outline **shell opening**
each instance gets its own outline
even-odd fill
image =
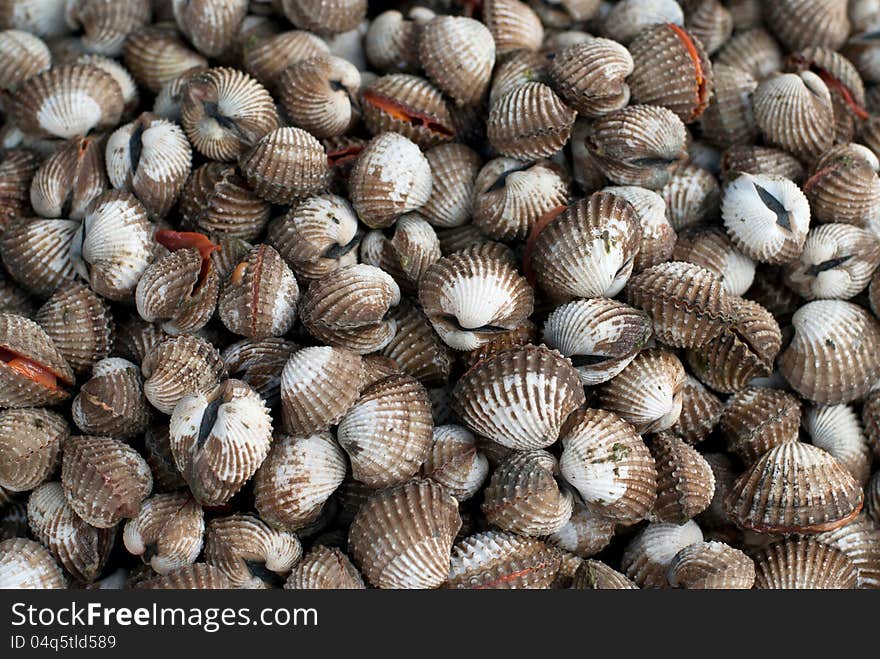
[[[810,266],[807,270],[807,274],[810,276],[817,276],[821,273],[835,268],[850,260],[852,256],[848,255],[827,260],[823,262]]]
[[[455,135],[454,131],[440,122],[435,118],[423,112],[412,109],[392,99],[369,90],[363,93],[363,101],[373,106],[397,120],[408,123],[415,127],[423,127],[436,134],[451,138]]]
[[[353,145],[346,148],[334,150],[327,153],[328,165],[331,167],[336,167],[357,158],[363,149],[363,147],[359,145]]]
[[[58,376],[49,369],[29,358],[12,351],[5,348],[0,348],[0,361],[16,372],[33,381],[52,390],[59,390]]]
[[[321,257],[336,260],[349,253],[359,245],[362,236],[360,231],[357,231],[352,239],[346,244],[342,245],[338,243],[334,243],[324,250]]]
[[[697,105],[691,114],[691,120],[698,118],[708,106],[709,102],[709,89],[708,80],[703,69],[702,63],[699,52],[691,36],[683,29],[679,26],[673,23],[667,23],[667,27],[673,30],[685,47],[688,55],[692,62],[695,70],[696,85]]]
[[[760,199],[764,205],[776,215],[776,224],[791,232],[791,214],[776,197],[764,188],[759,185],[755,184],[754,187]]]
[[[209,403],[205,409],[202,416],[199,428],[199,432],[196,445],[198,448],[202,447],[209,437],[216,422],[220,406],[224,403],[221,398],[217,398]]]
[[[195,232],[180,232],[169,230],[156,231],[155,238],[157,242],[173,252],[185,248],[192,248],[198,251],[202,261],[198,279],[193,288],[193,294],[199,291],[205,282],[212,266],[210,255],[214,252],[222,249],[220,245],[213,243],[206,235]]]
[[[146,127],[143,123],[139,122],[136,126],[129,140],[129,158],[131,171],[133,172],[137,171],[139,162],[141,158],[143,147],[143,137]]]

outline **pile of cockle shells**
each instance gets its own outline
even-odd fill
[[[877,588],[880,584],[880,42],[880,4],[873,0],[415,0],[0,0],[0,544],[0,587],[179,588]]]

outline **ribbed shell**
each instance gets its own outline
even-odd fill
[[[488,475],[489,469],[488,459],[477,447],[474,436],[465,428],[457,425],[442,425],[434,427],[432,445],[422,467],[422,475],[445,486],[450,493],[460,501],[465,501],[477,493]]]
[[[87,134],[91,131],[110,128],[118,124],[124,103],[120,87],[110,74],[95,66],[74,64],[58,66],[32,77],[23,83],[13,95],[10,110],[16,118],[16,123],[25,133],[38,137],[55,137],[66,139]]]
[[[63,217],[73,219],[83,219],[90,203],[109,187],[104,164],[104,141],[94,136],[72,138],[43,161],[33,178],[30,189],[30,202],[35,211],[43,217],[52,218]]]
[[[698,119],[708,105],[712,89],[712,68],[702,44],[687,30],[673,23],[667,23],[642,30],[628,46],[633,62],[633,70],[627,81],[635,103],[665,107],[673,111],[684,123],[690,123]]]
[[[175,19],[179,28],[188,38],[195,48],[208,57],[217,57],[223,55],[233,44],[238,29],[248,10],[248,0],[174,0],[172,6]]]
[[[872,519],[875,524],[880,524],[880,478],[876,471],[866,486],[865,491],[865,502],[864,509],[867,515]]]
[[[144,379],[144,393],[152,405],[165,414],[171,414],[179,400],[189,393],[209,391],[225,376],[225,366],[216,349],[207,341],[199,337],[187,335],[165,339],[149,350],[143,359],[142,368]]]
[[[675,167],[661,193],[666,202],[669,219],[674,229],[678,231],[688,226],[701,223],[717,217],[720,204],[721,191],[715,177],[709,172],[701,167],[691,164],[683,164]]]
[[[597,119],[587,137],[585,143],[590,155],[603,174],[614,183],[621,185],[636,185],[654,189],[662,188],[667,182],[673,166],[686,155],[686,129],[680,119],[671,111],[666,108],[643,105],[633,105]]]
[[[61,285],[74,279],[76,272],[70,258],[70,248],[80,223],[74,220],[31,218],[17,218],[8,225],[0,238],[0,255],[9,275],[30,293],[43,297],[49,296]]]
[[[676,233],[668,219],[665,199],[652,190],[636,186],[610,186],[603,188],[603,191],[622,197],[628,201],[638,215],[641,232],[641,238],[638,250],[634,259],[633,271],[637,273],[652,266],[669,260],[677,241]]]
[[[750,289],[755,277],[755,263],[735,248],[731,240],[721,227],[698,225],[689,227],[680,232],[672,256],[673,260],[693,263],[713,272],[721,278],[724,292],[733,296],[740,296]]]
[[[392,310],[390,315],[397,323],[397,332],[391,342],[383,348],[382,354],[387,357],[393,359],[401,371],[417,379],[426,386],[445,384],[448,380],[454,361],[454,354],[434,330],[427,317],[418,307],[403,303]]]
[[[514,330],[497,334],[494,339],[478,348],[461,354],[462,363],[467,370],[484,360],[510,348],[519,347],[536,342],[538,334],[535,324],[531,320],[527,320]]]
[[[710,541],[690,545],[678,552],[669,565],[667,577],[672,588],[699,589],[741,589],[748,590],[753,587],[756,575],[754,563],[750,557],[741,551],[722,542]]]
[[[304,30],[289,30],[260,39],[247,40],[243,46],[243,67],[267,88],[274,88],[280,75],[290,66],[301,61],[330,53],[325,41],[316,35]]]
[[[233,584],[219,568],[201,563],[196,564],[178,569],[166,575],[153,576],[137,583],[133,588],[140,589],[173,590],[195,590],[228,589],[232,588]]]
[[[297,344],[283,339],[273,337],[259,340],[242,340],[226,347],[221,354],[230,376],[245,382],[264,398],[270,407],[276,407],[280,400],[280,384],[282,370],[288,359],[298,348]]]
[[[819,448],[796,441],[783,443],[767,452],[745,473],[738,479],[727,497],[726,508],[732,519],[743,528],[765,533],[815,533],[834,529],[846,524],[858,514],[863,504],[863,494],[859,485],[835,458]]]
[[[877,174],[877,160],[873,152],[867,151],[859,144],[832,148],[817,162],[811,175],[804,185],[804,192],[810,203],[813,217],[820,222],[843,222],[865,228],[872,228],[880,211],[880,178]]]
[[[583,499],[591,508],[610,520],[624,524],[632,524],[646,517],[654,504],[657,492],[657,474],[652,456],[632,426],[610,411],[598,409],[577,410],[570,416],[561,433],[563,448],[560,467],[563,477],[576,488]]]
[[[38,408],[5,409],[0,414],[0,487],[11,492],[21,492],[33,489],[53,474],[60,463],[61,449],[69,434],[68,424],[58,413]]]
[[[442,228],[461,226],[470,220],[472,212],[476,177],[480,171],[482,160],[474,150],[464,144],[440,144],[424,153],[431,168],[433,183],[430,197],[420,209],[420,213],[435,227]]]
[[[283,423],[285,430],[295,436],[307,436],[326,429],[337,423],[360,396],[364,380],[364,368],[360,356],[346,349],[323,346],[304,348],[294,353],[287,361],[281,374],[280,390],[282,403]]]
[[[215,506],[224,504],[250,479],[268,454],[271,442],[272,420],[264,401],[245,383],[235,380],[226,380],[204,393],[190,394],[183,397],[173,410],[169,428],[171,449],[177,466],[197,500],[204,505]]]
[[[0,233],[16,218],[30,214],[31,210],[28,200],[28,191],[37,170],[39,162],[37,155],[26,149],[10,149],[5,151],[0,159]]]
[[[35,319],[46,332],[58,350],[74,371],[87,372],[100,360],[109,355],[113,342],[114,324],[110,309],[106,302],[86,286],[79,282],[71,282],[58,288],[55,292],[37,312]]]
[[[667,262],[652,267],[632,277],[625,290],[627,301],[634,306],[644,309],[652,317],[654,332],[659,340],[671,346],[698,348],[714,338],[734,321],[734,310],[718,276],[699,266],[683,262]]]
[[[357,27],[365,17],[367,6],[367,0],[323,0],[318,6],[309,0],[281,0],[280,4],[286,17],[296,26],[324,34],[333,34],[347,32]]]
[[[734,67],[744,71],[757,80],[762,80],[772,73],[781,70],[783,66],[781,47],[770,32],[760,27],[760,23],[745,30],[738,30],[722,47],[716,55],[714,64]]]
[[[598,117],[620,109],[630,101],[630,90],[626,80],[633,71],[633,60],[626,48],[617,42],[602,38],[595,38],[566,48],[554,58],[548,70],[548,76],[553,88],[561,98],[581,115],[591,117]]]
[[[683,523],[704,511],[710,505],[715,489],[715,479],[709,463],[693,448],[680,439],[669,433],[662,433],[654,438],[650,446],[657,470],[657,499],[652,514],[660,521]]]
[[[185,72],[195,68],[206,67],[208,63],[205,57],[187,47],[177,36],[176,30],[169,29],[167,24],[163,26],[153,26],[133,32],[126,40],[123,51],[125,65],[140,85],[157,94],[162,90],[163,86]]]
[[[582,590],[629,589],[638,589],[638,586],[627,577],[598,560],[587,559],[582,562],[574,576],[571,586],[572,589]]]
[[[390,274],[397,282],[403,293],[412,294],[417,292],[419,281],[427,268],[441,258],[441,249],[435,231],[427,221],[417,213],[409,213],[398,218],[393,228],[385,231],[374,229],[365,235],[360,246],[361,262],[381,268]]]
[[[862,420],[867,436],[869,443],[872,447],[875,456],[880,456],[880,389],[873,389],[866,397],[862,409]]]
[[[573,508],[572,516],[563,528],[547,537],[547,541],[551,544],[578,557],[587,558],[598,553],[608,546],[614,536],[616,521],[604,516],[592,507],[576,501]]]
[[[171,452],[168,423],[163,421],[152,424],[144,434],[144,456],[151,469],[154,479],[154,492],[171,492],[186,487],[186,483],[176,466]]]
[[[322,139],[342,135],[357,123],[360,114],[356,99],[361,83],[360,75],[354,64],[338,57],[322,55],[297,62],[288,67],[278,78],[279,102],[293,124]]]
[[[119,358],[106,358],[97,363],[94,368],[91,379],[83,383],[72,404],[71,412],[74,422],[83,434],[103,435],[121,438],[134,436],[143,433],[148,424],[150,416],[148,404],[143,392],[143,384],[139,367],[129,361]]]
[[[863,397],[880,378],[880,325],[867,311],[852,303],[836,300],[819,300],[805,304],[793,315],[794,338],[779,358],[779,368],[792,387],[803,396],[817,403],[833,404],[852,401]]]
[[[423,26],[419,44],[420,59],[428,76],[443,91],[460,104],[476,104],[485,96],[488,90],[495,61],[495,45],[490,31],[481,23],[470,18],[451,16],[438,16]]]
[[[724,406],[720,399],[707,389],[695,378],[689,373],[682,388],[682,409],[678,421],[669,429],[672,433],[691,445],[699,443],[709,435],[717,424],[721,416]]]
[[[532,313],[534,300],[533,290],[512,265],[496,258],[460,253],[440,259],[426,270],[419,284],[419,300],[426,315],[443,341],[456,350],[472,350],[492,341],[499,332],[516,329]]]
[[[544,34],[540,18],[531,8],[518,0],[487,0],[481,4],[482,19],[491,32],[495,42],[496,51],[500,56],[521,49],[536,51],[541,46]]]
[[[684,548],[703,541],[703,535],[698,525],[692,520],[682,525],[663,523],[652,523],[645,527],[627,546],[621,560],[621,570],[641,588],[668,588],[667,571],[675,556]]]
[[[350,457],[353,477],[371,487],[380,488],[398,484],[415,475],[427,455],[432,443],[432,423],[430,402],[424,389],[415,379],[405,375],[394,375],[365,388],[359,399],[347,412],[340,422],[337,431],[338,442]]]
[[[793,181],[799,181],[803,179],[805,173],[803,165],[795,157],[780,149],[762,146],[751,146],[739,145],[728,148],[723,154],[721,159],[722,175],[725,180],[731,180],[737,173],[747,173],[755,175],[762,174],[787,178]]]
[[[794,538],[775,543],[755,555],[756,578],[755,587],[759,589],[855,589],[858,579],[858,573],[855,565],[844,553],[833,547],[808,538]]]
[[[43,40],[27,31],[10,29],[0,32],[0,55],[2,59],[0,66],[0,88],[7,90],[13,90],[25,80],[50,68],[51,64],[51,54],[48,47]]]
[[[677,25],[684,25],[684,14],[680,5],[674,0],[621,0],[612,7],[604,17],[602,24],[602,30],[605,35],[621,43],[627,44],[641,32],[655,24],[667,23],[671,22]]]
[[[855,566],[858,577],[858,589],[877,589],[880,585],[880,526],[865,514],[859,514],[856,519],[845,526],[836,530],[819,534],[814,538],[819,542],[831,546],[847,555]]]
[[[544,536],[561,530],[571,517],[573,506],[573,493],[556,479],[557,465],[556,459],[545,450],[516,451],[497,466],[484,490],[484,498],[481,509],[489,524],[506,531],[534,537]]]
[[[800,402],[794,395],[781,390],[762,387],[747,387],[728,399],[720,420],[720,431],[726,442],[728,450],[736,455],[747,465],[751,464],[771,449],[785,442],[797,441],[801,417]]]
[[[803,427],[809,434],[813,445],[826,451],[836,458],[863,487],[870,476],[871,459],[871,450],[863,433],[860,421],[852,407],[845,405],[833,405],[831,406],[815,406],[808,409],[803,418]]]
[[[9,313],[29,317],[33,316],[34,310],[34,305],[29,295],[21,288],[7,277],[6,272],[0,272],[0,312],[5,313]]]
[[[67,587],[65,575],[48,550],[37,542],[23,538],[12,538],[0,542],[0,589],[63,589]]]
[[[132,554],[138,556],[158,574],[168,574],[194,563],[201,552],[205,527],[203,510],[187,491],[168,494],[158,494],[144,501],[138,516],[125,524],[123,538],[126,549]]]
[[[154,347],[169,337],[158,325],[148,323],[136,314],[132,314],[118,326],[111,353],[115,356],[120,356],[134,362],[141,362]]]
[[[416,480],[373,494],[359,509],[350,528],[348,540],[352,557],[370,583],[378,588],[437,588],[448,578],[452,545],[461,524],[456,500],[440,485],[430,481]]]
[[[122,53],[123,43],[129,33],[149,22],[151,13],[151,3],[147,0],[137,0],[121,3],[110,0],[79,0],[66,3],[65,17],[68,28],[81,28],[84,32],[81,43],[87,51],[116,57]]]
[[[106,437],[84,436],[73,436],[65,442],[62,464],[61,480],[68,502],[78,516],[88,523],[99,528],[111,528],[124,518],[134,518],[138,513],[142,503],[149,495],[152,489],[152,476],[148,465],[136,451],[120,441]]]
[[[561,563],[561,553],[539,540],[520,536],[509,532],[491,530],[469,536],[461,540],[453,547],[449,575],[444,587],[458,589],[545,589],[551,586]]]
[[[74,385],[74,373],[49,337],[38,324],[21,316],[3,313],[0,317],[0,382],[0,407],[25,407],[56,404],[68,398],[71,393],[65,388]]]
[[[700,123],[703,136],[713,144],[720,147],[728,147],[734,145],[751,145],[758,136],[759,131],[752,111],[751,95],[759,85],[749,72],[736,67],[716,63],[713,67],[713,100],[702,115]]]
[[[851,30],[847,12],[848,3],[844,0],[780,0],[766,5],[764,14],[768,27],[788,49],[793,51],[812,46],[824,46],[836,51],[846,40]]]
[[[113,546],[116,529],[102,529],[90,525],[81,519],[67,502],[61,483],[52,482],[43,484],[32,492],[28,500],[28,521],[31,532],[52,554],[64,569],[80,583],[93,582],[103,570]]]
[[[487,120],[487,134],[492,147],[502,155],[523,160],[531,160],[551,156],[562,148],[569,139],[577,113],[565,105],[551,88],[541,82],[526,82],[492,103]]]
[[[418,209],[430,199],[432,188],[432,176],[430,164],[414,142],[396,133],[382,133],[371,140],[360,154],[350,176],[349,185],[351,201],[360,219],[371,228],[384,228],[390,226],[401,215]]]
[[[556,441],[561,427],[567,416],[585,400],[582,386],[578,373],[562,355],[545,347],[528,345],[503,351],[479,363],[461,377],[453,391],[453,409],[471,430],[509,448],[524,450],[546,447]]]
[[[342,590],[359,590],[365,588],[361,575],[351,562],[347,555],[337,548],[323,545],[315,545],[293,569],[283,587],[287,590],[302,590],[319,589]]]

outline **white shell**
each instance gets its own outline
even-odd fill
[[[837,459],[862,486],[869,478],[872,457],[871,452],[858,417],[851,406],[843,404],[811,407],[803,414],[802,424],[811,437],[813,445],[825,450]]]

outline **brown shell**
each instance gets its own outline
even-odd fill
[[[150,418],[149,407],[143,393],[143,385],[139,366],[120,358],[107,358],[95,364],[91,379],[83,383],[77,395],[73,400],[71,412],[75,423],[82,433],[120,438],[131,437],[143,433],[147,426]]]
[[[164,493],[182,489],[187,486],[174,461],[170,446],[169,429],[167,421],[153,423],[146,431],[144,437],[144,456],[151,469],[154,479],[154,492],[160,492]]]
[[[144,393],[152,405],[165,414],[170,414],[179,400],[188,394],[207,391],[216,385],[225,375],[225,367],[217,350],[207,341],[199,337],[188,335],[169,338],[160,342],[147,352],[141,366],[144,379]]]
[[[146,500],[136,518],[126,522],[123,535],[124,546],[131,554],[138,556],[158,574],[167,574],[193,564],[201,552],[205,527],[203,510],[188,492],[183,492],[156,495]]]
[[[74,138],[65,143],[42,163],[34,176],[30,189],[31,204],[36,212],[42,216],[52,218],[63,217],[73,219],[83,218],[90,203],[109,187],[104,165],[104,140],[92,136]]]
[[[771,32],[777,36],[783,44],[793,51],[812,46],[821,46],[836,50],[842,46],[850,33],[850,24],[847,12],[847,2],[843,0],[780,0],[766,6],[764,14],[767,25]]]
[[[440,485],[430,481],[414,480],[402,485],[380,491],[369,498],[359,509],[349,531],[348,542],[352,557],[370,583],[378,588],[437,588],[447,579],[453,542],[461,524],[456,500]]]
[[[488,475],[489,469],[488,459],[478,448],[474,437],[465,427],[454,425],[434,426],[431,448],[422,466],[422,475],[445,486],[453,496],[460,501],[465,501],[477,493]]]
[[[0,542],[0,589],[63,589],[67,587],[66,579],[63,572],[47,549],[37,542],[23,538],[12,538]]]
[[[487,120],[487,135],[492,147],[502,155],[523,160],[531,160],[548,157],[560,150],[569,139],[577,113],[565,105],[549,86],[538,82],[528,82],[517,87],[492,103]]]
[[[10,277],[20,284],[28,292],[43,297],[49,296],[61,285],[73,280],[76,274],[70,255],[70,249],[80,224],[76,220],[31,218],[17,218],[8,225],[0,238],[0,256]]]
[[[862,513],[854,520],[845,526],[835,530],[817,535],[815,539],[820,542],[831,546],[847,555],[854,564],[858,573],[857,587],[861,589],[877,589],[880,585],[880,526],[866,514]]]
[[[495,62],[495,45],[490,31],[481,23],[471,18],[450,16],[437,16],[422,27],[419,45],[420,59],[428,77],[432,79],[439,88],[460,104],[475,104],[485,97],[489,87]]]
[[[510,348],[524,346],[531,343],[536,343],[538,335],[536,325],[530,320],[526,320],[523,324],[512,330],[498,334],[490,341],[475,349],[460,354],[461,360],[466,369],[470,369],[478,363]]]
[[[671,346],[698,348],[704,345],[725,330],[735,320],[735,311],[729,297],[724,293],[722,283],[718,276],[697,265],[683,262],[666,262],[652,267],[632,277],[629,281],[625,290],[627,301],[631,304],[647,311],[653,320],[654,332],[659,340]]]
[[[547,537],[547,541],[568,554],[582,558],[587,558],[600,552],[608,546],[615,534],[616,522],[612,519],[605,517],[591,507],[576,500],[571,517],[564,527]],[[564,560],[563,566],[569,565],[570,560]],[[575,565],[570,576],[578,569]]]
[[[687,30],[671,22],[646,29],[639,33],[629,46],[633,64],[633,70],[627,81],[632,94],[633,102],[670,108],[684,123],[690,123],[698,119],[708,105],[712,90],[713,78],[711,64],[701,42]]]
[[[862,409],[862,420],[869,444],[871,445],[875,456],[880,456],[880,389],[873,389],[866,397]]]
[[[728,450],[740,457],[744,463],[751,464],[768,451],[785,442],[797,441],[801,415],[799,400],[791,394],[780,390],[763,387],[748,387],[736,393],[728,400],[720,420],[720,431],[727,444]]]
[[[703,534],[695,522],[690,521],[682,525],[654,522],[645,527],[627,546],[621,560],[621,570],[641,588],[668,588],[667,571],[675,556],[686,547],[703,541]]]
[[[164,590],[192,590],[229,589],[233,587],[232,583],[224,573],[217,567],[201,563],[197,563],[178,569],[166,575],[152,576],[134,585],[135,589]]]
[[[28,202],[28,191],[36,172],[39,162],[35,154],[25,149],[11,149],[4,152],[0,160],[0,234],[15,218],[30,214],[30,206]]]
[[[601,26],[603,34],[623,44],[628,44],[641,32],[654,25],[669,22],[681,25],[684,19],[684,14],[679,2],[672,0],[622,0],[617,3],[602,17]]]
[[[669,429],[672,433],[691,445],[697,444],[706,438],[718,423],[724,409],[724,405],[720,399],[705,387],[699,380],[688,374],[682,389],[682,409],[678,421]]]
[[[463,144],[440,144],[425,153],[431,169],[433,182],[431,195],[419,211],[429,223],[438,228],[454,227],[463,225],[471,218],[473,205],[473,195],[482,160],[474,150]]]
[[[696,589],[752,589],[756,576],[754,563],[750,557],[741,551],[721,542],[711,541],[689,545],[676,554],[669,566],[667,575],[670,585],[675,588]]]
[[[680,439],[669,433],[661,433],[652,440],[650,447],[657,469],[657,499],[653,511],[654,516],[661,521],[683,523],[705,510],[711,502],[715,488],[715,480],[710,465],[697,451]]]
[[[814,533],[835,529],[846,524],[858,514],[863,504],[863,493],[857,482],[831,455],[816,447],[796,441],[783,443],[764,454],[737,481],[727,497],[726,506],[729,515],[742,528],[765,533]]]
[[[10,313],[27,317],[31,317],[34,312],[34,306],[29,294],[8,278],[4,271],[0,271],[0,313]]]
[[[139,364],[153,348],[170,336],[158,326],[145,321],[136,314],[132,314],[121,323],[117,329],[112,350],[113,356],[119,356]]]
[[[359,590],[365,588],[361,575],[351,562],[347,555],[337,548],[320,545],[315,545],[292,570],[290,575],[284,585],[284,589],[289,590],[329,589],[334,590]]]
[[[570,46],[556,56],[548,69],[548,76],[553,88],[561,98],[581,115],[591,117],[598,117],[620,109],[629,103],[630,90],[626,80],[633,71],[633,60],[628,50],[620,44],[609,39],[597,38]]]
[[[393,227],[383,231],[375,229],[365,235],[360,245],[361,262],[378,267],[390,273],[405,294],[417,293],[419,281],[427,268],[442,257],[439,241],[433,228],[419,213],[409,213],[397,219]]]
[[[829,545],[806,538],[792,538],[775,543],[755,555],[756,578],[755,587],[759,589],[855,589],[858,579],[858,571],[852,561],[842,552]]]
[[[290,66],[304,60],[329,53],[329,49],[325,41],[316,35],[304,30],[288,30],[262,38],[247,39],[243,46],[243,65],[246,70],[265,86],[271,89],[276,86],[279,76]]]
[[[499,55],[522,49],[535,51],[539,49],[543,40],[543,28],[539,16],[529,7],[524,3],[517,0],[485,0],[481,5],[482,19],[490,31],[494,39],[496,50]]]
[[[293,124],[322,139],[342,135],[355,125],[360,117],[357,96],[361,83],[360,73],[353,64],[341,58],[327,55],[322,55],[297,62],[289,66],[278,78],[279,102]]]
[[[265,339],[255,340],[246,339],[227,346],[222,353],[222,358],[231,377],[244,381],[263,397],[270,407],[275,407],[280,400],[280,387],[282,370],[288,359],[299,347],[295,343],[279,338],[270,337]]]
[[[138,83],[154,93],[159,93],[164,85],[188,70],[208,65],[207,59],[200,54],[190,49],[178,38],[176,30],[167,24],[159,24],[136,30],[127,38],[123,49],[124,61],[126,66]]]
[[[61,481],[69,504],[84,521],[99,528],[111,528],[124,518],[136,517],[144,500],[148,497],[152,489],[152,476],[148,465],[136,451],[120,441],[106,437],[84,436],[73,436],[65,443],[62,464]]]
[[[682,164],[674,168],[668,181],[661,192],[667,205],[667,212],[672,227],[677,231],[694,224],[699,224],[717,217],[721,199],[721,191],[717,181],[711,173],[701,167],[691,164]]]
[[[725,151],[721,159],[722,173],[725,180],[729,180],[732,176],[738,173],[763,174],[787,178],[793,181],[801,181],[805,174],[803,165],[793,156],[782,150],[770,147],[737,145],[729,148]]]
[[[579,590],[631,589],[638,589],[638,586],[623,574],[611,568],[601,561],[589,559],[583,561],[574,576],[571,588]]]
[[[753,261],[735,248],[730,238],[720,227],[703,225],[688,226],[678,234],[678,239],[672,254],[672,260],[692,262],[714,272],[721,278],[725,292],[733,296],[742,295],[748,291],[754,281],[756,267]]]
[[[453,391],[453,410],[472,431],[489,438],[506,447],[523,450],[545,447],[556,441],[563,423],[568,415],[585,401],[583,390],[578,373],[560,353],[541,346],[528,345],[503,351],[477,364],[460,378]],[[509,389],[502,387],[501,382],[511,382]]]
[[[750,145],[757,139],[759,132],[752,109],[751,96],[758,84],[751,74],[737,67],[716,63],[713,67],[713,89],[714,95],[712,101],[703,114],[700,123],[703,136],[714,145],[721,147],[729,147],[735,145]]]
[[[56,404],[68,398],[71,393],[66,389],[74,384],[74,373],[51,339],[38,324],[24,317],[2,313],[0,317],[0,407],[25,407]]]
[[[561,564],[561,553],[539,540],[520,536],[509,532],[491,530],[466,537],[453,546],[449,576],[443,588],[464,589],[549,589]]]
[[[5,409],[0,414],[0,487],[9,492],[21,492],[33,489],[52,475],[59,465],[62,447],[70,432],[67,422],[57,413],[40,408]]]
[[[357,27],[365,17],[367,6],[367,0],[324,0],[319,5],[315,5],[309,0],[281,0],[280,5],[286,17],[295,25],[303,29],[311,30],[321,34],[334,34],[347,32]]]
[[[12,91],[21,83],[34,75],[41,73],[51,67],[51,53],[45,42],[38,36],[28,31],[13,29],[5,29],[0,34],[0,52],[3,58],[3,62],[0,66],[0,88]]]
[[[781,47],[772,35],[766,30],[759,26],[755,26],[745,30],[738,31],[726,42],[716,55],[714,63],[737,68],[746,72],[756,80],[762,80],[775,71],[780,71],[783,67]]]
[[[820,158],[803,187],[804,192],[811,205],[811,216],[819,222],[842,222],[865,228],[872,228],[880,211],[880,181],[875,168],[877,161],[873,153],[856,144],[833,148]]]
[[[382,350],[383,355],[394,360],[401,371],[417,379],[426,386],[433,386],[445,384],[449,378],[454,359],[454,353],[442,340],[434,330],[428,318],[418,307],[406,303],[402,303],[391,311],[390,317],[397,322],[397,331],[393,339]]]
[[[31,532],[56,558],[60,564],[77,582],[84,583],[93,582],[104,569],[114,542],[115,529],[96,528],[83,521],[68,503],[61,483],[52,482],[41,485],[30,494],[28,501],[28,519]]]
[[[430,403],[425,390],[414,378],[406,375],[395,375],[379,381],[364,389],[360,396],[338,424],[337,437],[339,444],[348,455],[351,463],[353,477],[371,487],[380,488],[398,484],[415,475],[431,448],[433,426]]]
[[[172,3],[174,16],[178,26],[198,51],[209,57],[218,57],[231,48],[240,24],[248,11],[248,3],[243,0],[223,0],[219,2],[212,0],[194,0],[184,3]]]

